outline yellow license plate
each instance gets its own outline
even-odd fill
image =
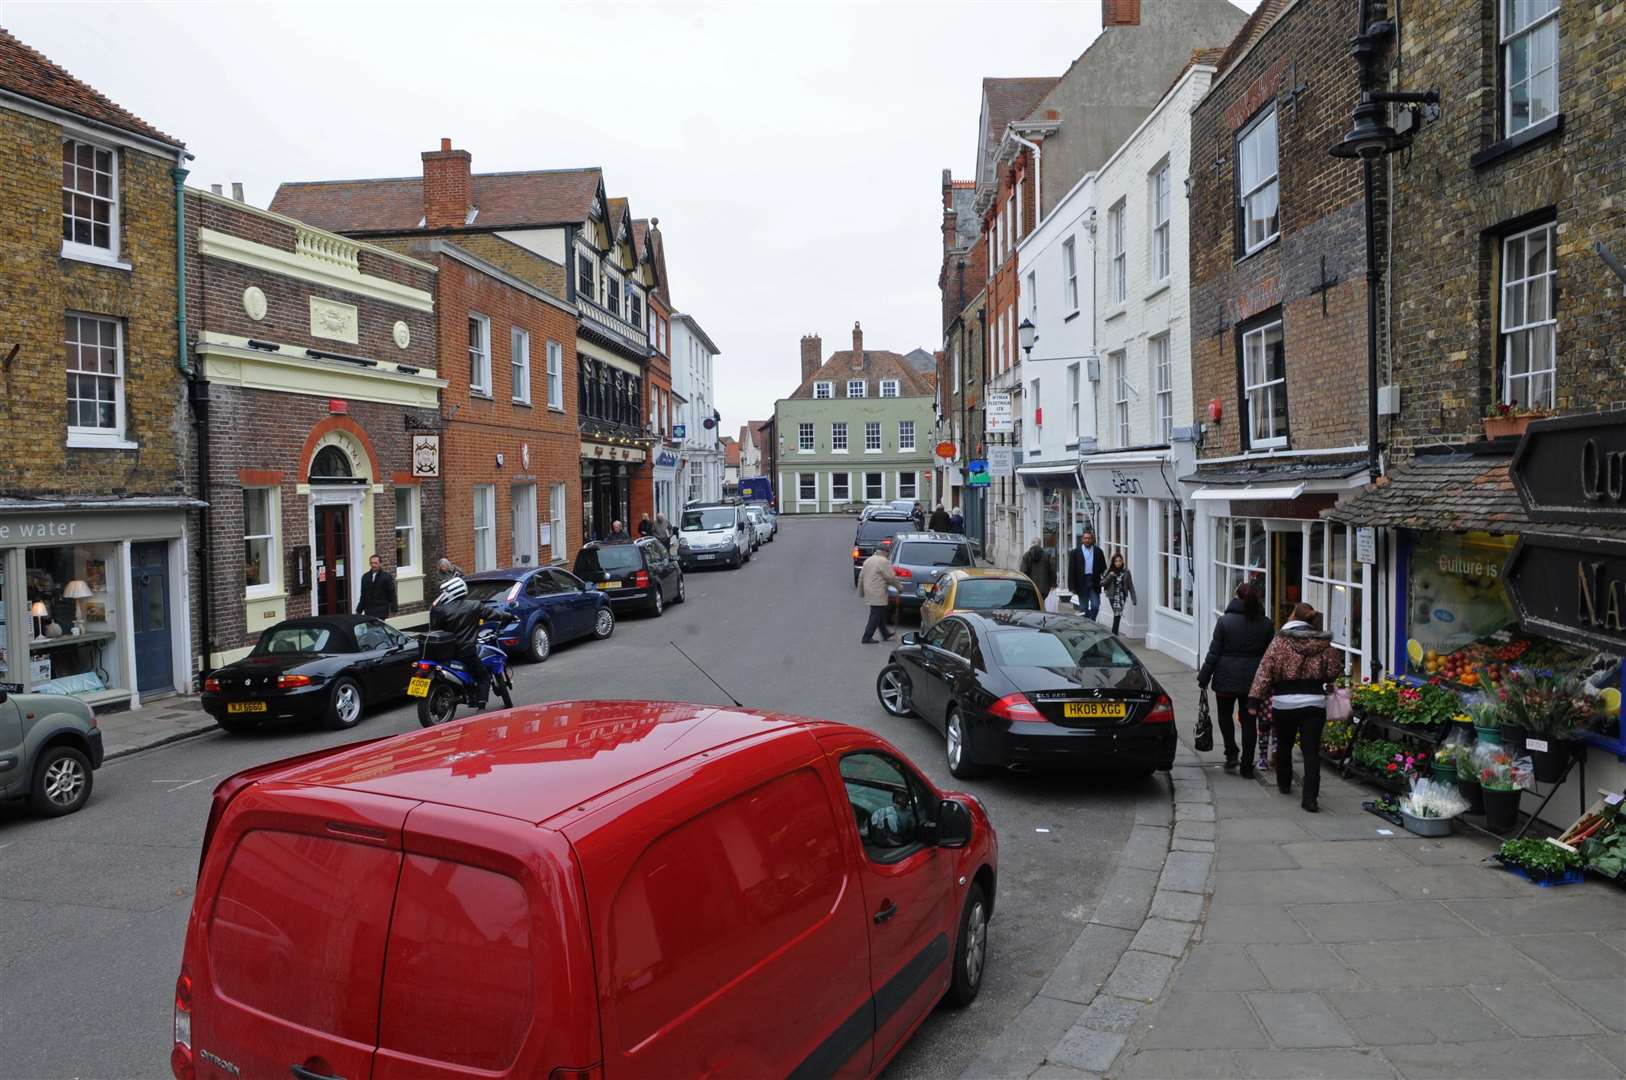
[[[428,697],[431,679],[423,677],[416,677],[409,680],[407,691],[408,695],[414,697]]]
[[[236,702],[228,703],[227,709],[228,713],[262,713],[268,711],[268,703],[261,701],[248,701],[246,702]]]
[[[1123,703],[1085,702],[1064,703],[1064,718],[1076,719],[1124,718],[1127,714],[1127,706]]]
[[[618,589],[623,587],[623,583],[619,581],[611,581],[598,584],[598,589],[603,590]]]

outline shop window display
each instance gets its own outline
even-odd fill
[[[116,566],[117,546],[110,543],[26,549],[25,558],[25,601],[29,619],[29,679],[34,691],[83,695],[112,688],[117,682],[117,654],[110,586],[112,567]]]

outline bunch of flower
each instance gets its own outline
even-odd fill
[[[1397,693],[1395,719],[1410,726],[1428,729],[1436,729],[1442,727],[1460,714],[1461,703],[1456,693],[1441,684],[1440,679],[1436,678],[1418,687],[1403,687]]]
[[[1430,751],[1412,749],[1390,740],[1371,740],[1356,744],[1351,755],[1356,763],[1373,771],[1397,778],[1418,773],[1431,768]]]
[[[1449,818],[1464,812],[1468,806],[1467,802],[1460,794],[1455,785],[1440,783],[1422,778],[1411,781],[1411,793],[1401,800],[1401,809],[1416,818]]]
[[[1453,765],[1456,760],[1462,744],[1454,742],[1447,742],[1439,747],[1434,754],[1434,761],[1441,765]]]
[[[1511,790],[1516,786],[1513,775],[1513,758],[1509,752],[1499,747],[1481,745],[1475,752],[1475,762],[1479,781],[1483,787],[1494,790]]]
[[[1360,684],[1351,686],[1351,700],[1352,706],[1366,712],[1387,716],[1395,715],[1397,692],[1401,684],[1389,677],[1375,681],[1363,680]]]

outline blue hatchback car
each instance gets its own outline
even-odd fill
[[[607,596],[564,569],[551,567],[520,567],[482,572],[467,577],[469,597],[501,608],[510,613],[512,620],[499,631],[499,641],[510,653],[523,653],[536,662],[545,661],[555,645],[583,637],[609,638],[615,629],[615,617]]]

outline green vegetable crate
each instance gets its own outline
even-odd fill
[[[1626,802],[1621,793],[1600,791],[1598,799],[1559,837],[1560,841],[1576,849],[1587,872],[1626,887],[1626,824],[1621,810]]]

